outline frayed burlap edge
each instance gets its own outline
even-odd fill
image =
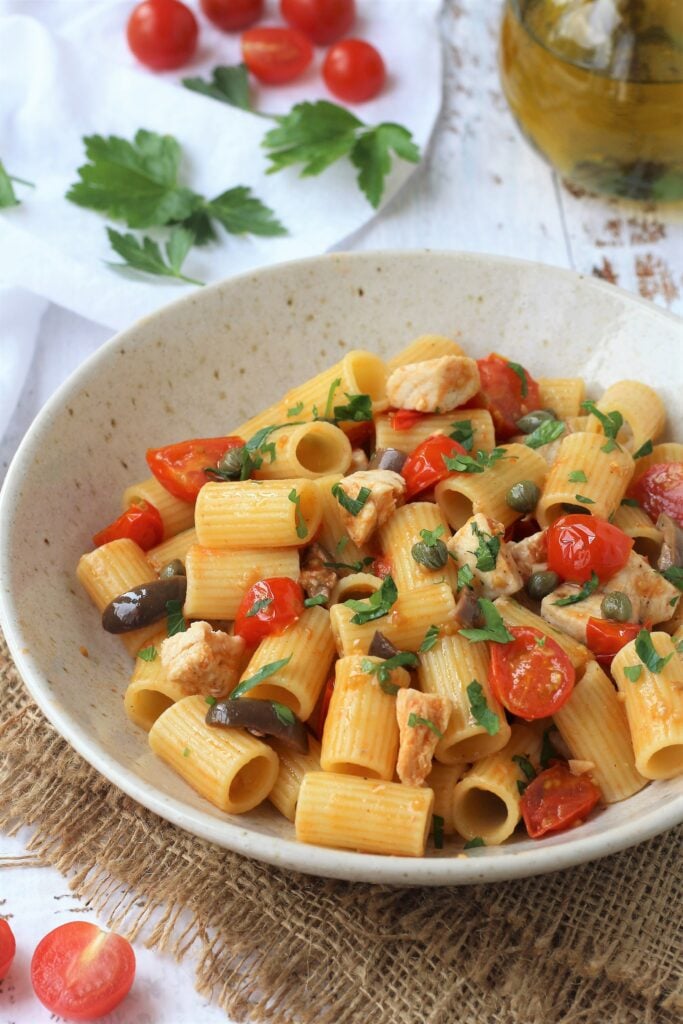
[[[215,1000],[236,1020],[261,1024],[443,1024],[675,1024],[683,1008],[680,961],[683,944],[681,829],[614,857],[569,871],[513,883],[460,889],[403,889],[349,884],[286,873],[227,852],[189,836],[140,807],[109,784],[68,747],[25,696],[12,665],[0,652],[0,816],[0,827],[10,831],[24,824],[35,829],[29,850],[67,875],[78,897],[105,914],[111,926],[181,959],[193,950],[198,954],[197,989]]]

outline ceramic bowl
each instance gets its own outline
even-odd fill
[[[387,357],[421,333],[461,334],[466,350],[478,357],[496,349],[526,364],[536,376],[582,375],[593,397],[616,379],[633,378],[657,386],[669,409],[668,436],[683,436],[680,394],[681,321],[605,283],[546,266],[486,256],[427,252],[333,254],[252,272],[194,293],[137,323],[108,342],[67,381],[38,416],[12,463],[0,501],[0,613],[11,651],[31,694],[63,737],[100,772],[139,803],[186,830],[235,851],[288,869],[353,880],[400,884],[456,884],[507,879],[564,868],[617,851],[652,836],[683,820],[683,778],[651,784],[633,798],[599,811],[578,828],[538,842],[519,838],[504,846],[461,855],[454,847],[418,860],[379,856],[301,845],[294,840],[293,827],[267,804],[241,817],[228,817],[201,798],[149,751],[145,733],[126,720],[122,699],[132,664],[118,641],[100,630],[99,617],[75,580],[75,567],[95,528],[116,516],[124,487],[147,476],[144,449],[186,437],[223,434],[296,384],[333,363],[350,348],[367,348]]]

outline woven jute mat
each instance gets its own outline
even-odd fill
[[[682,830],[676,830],[624,853],[568,871],[512,883],[449,889],[400,889],[323,880],[274,869],[193,838],[135,804],[73,752],[30,701],[0,637],[0,823],[7,831],[25,824],[34,828],[31,850],[67,875],[77,896],[108,915],[110,925],[134,938],[144,931],[147,944],[181,957],[198,950],[197,989],[213,998],[237,1021],[279,1024],[656,1024],[680,1022],[683,1009],[683,875],[680,862]]]

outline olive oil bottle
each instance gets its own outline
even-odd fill
[[[502,83],[512,111],[529,140],[570,181],[589,190],[633,199],[667,203],[683,201],[683,0],[507,0],[502,29],[500,55]]]

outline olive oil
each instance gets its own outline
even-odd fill
[[[641,200],[683,202],[683,0],[508,0],[502,27],[500,59],[503,86],[513,112],[526,136],[565,177],[588,190]]]

